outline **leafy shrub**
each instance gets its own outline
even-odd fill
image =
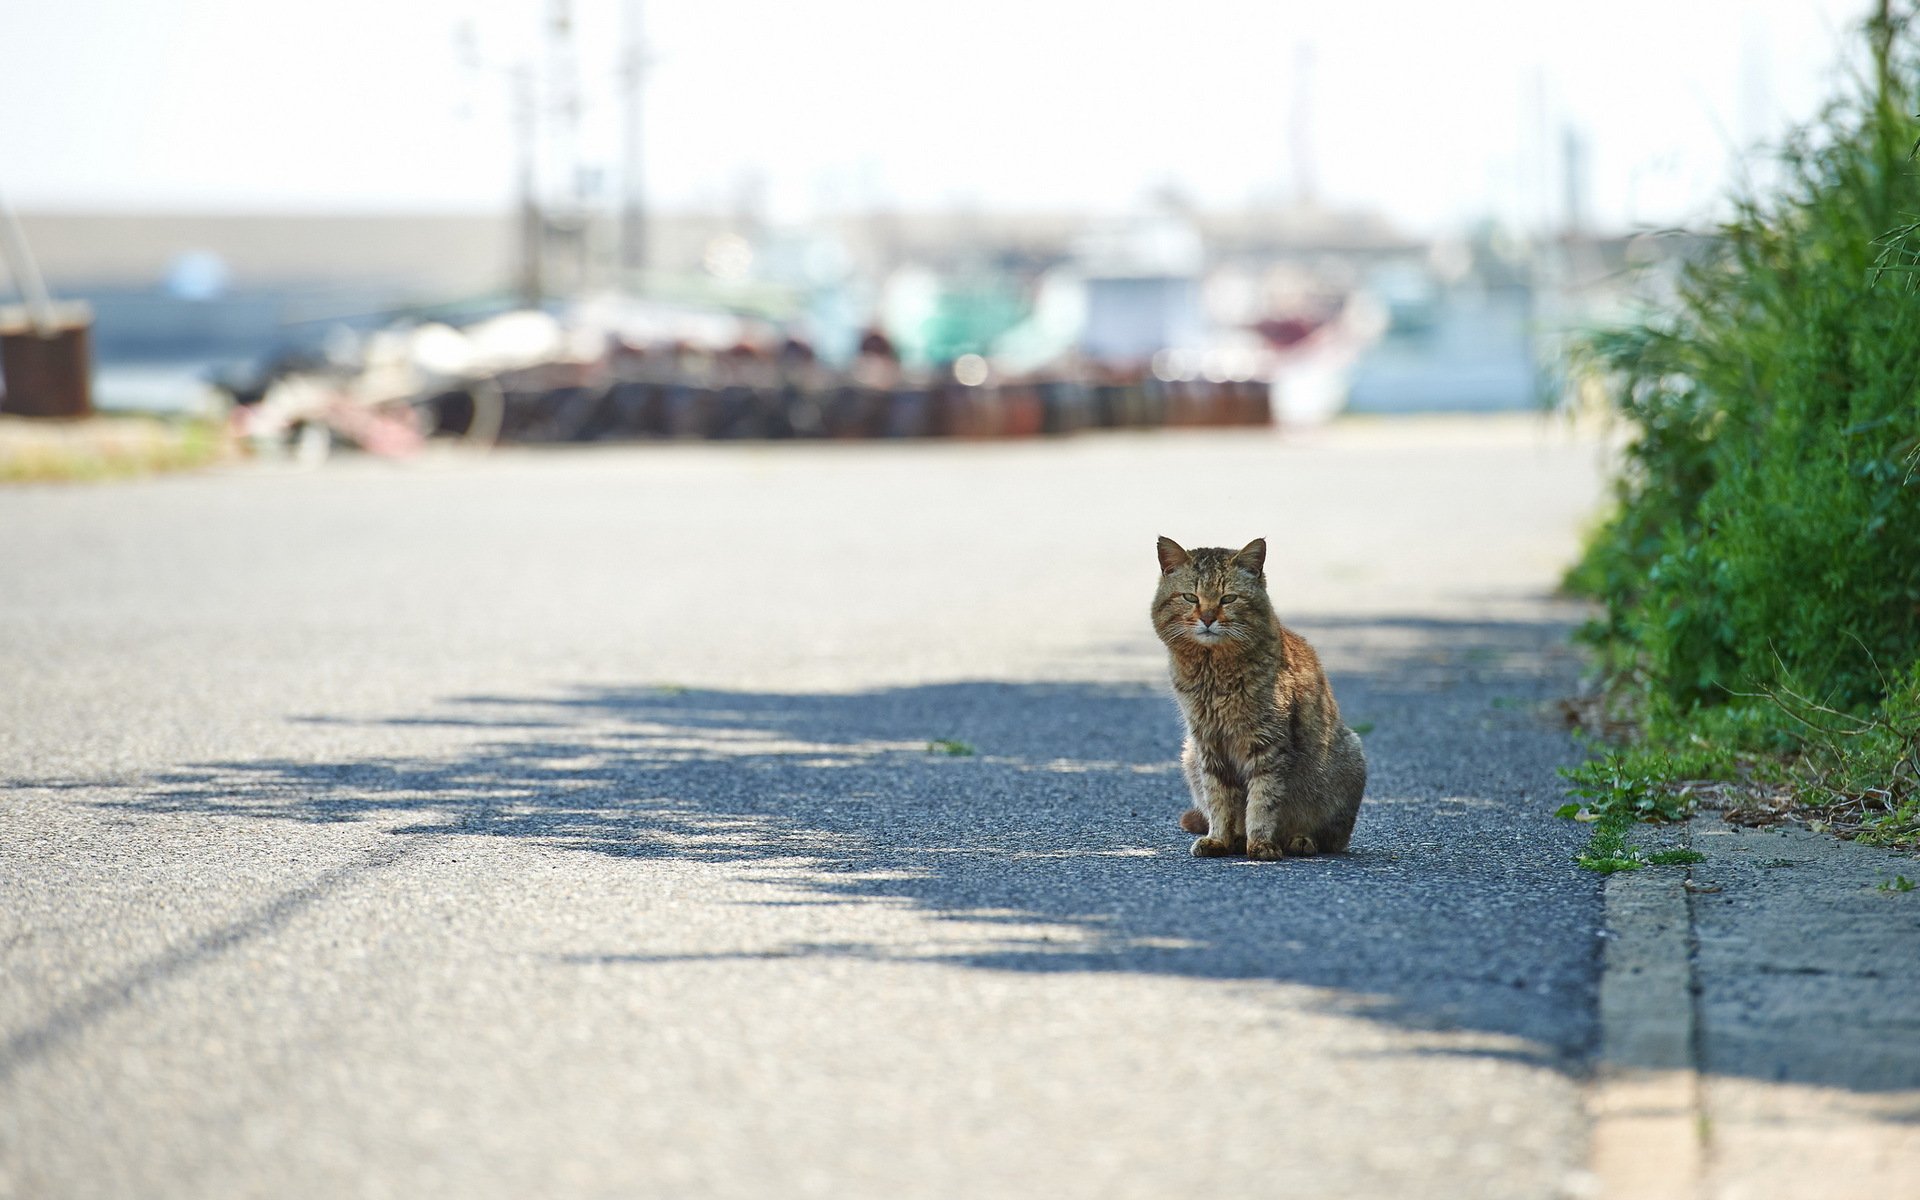
[[[1796,763],[1808,797],[1888,793],[1889,838],[1916,827],[1914,812],[1901,816],[1883,773],[1920,767],[1910,737],[1920,725],[1920,402],[1920,174],[1912,160],[1920,101],[1920,60],[1909,38],[1912,11],[1868,22],[1871,74],[1780,150],[1778,182],[1767,194],[1744,196],[1709,250],[1684,269],[1674,310],[1592,338],[1586,347],[1631,435],[1615,485],[1616,507],[1567,579],[1570,589],[1602,599],[1606,613],[1586,630],[1612,683],[1641,723],[1642,750],[1583,767],[1575,791],[1591,800],[1669,820],[1670,782],[1685,773],[1672,754],[1717,754],[1716,773],[1727,779],[1745,754]]]
[[[1592,358],[1613,375],[1616,408],[1634,431],[1617,485],[1618,513],[1597,533],[1568,583],[1607,601],[1607,618],[1593,633],[1617,666],[1635,666],[1652,715],[1677,717],[1765,685],[1785,672],[1820,681],[1822,700],[1847,708],[1877,703],[1885,688],[1879,665],[1920,660],[1920,321],[1916,321],[1908,245],[1920,206],[1920,175],[1909,160],[1920,94],[1911,60],[1895,61],[1903,27],[1881,31],[1888,64],[1861,93],[1832,106],[1819,125],[1794,137],[1780,155],[1782,181],[1775,195],[1743,199],[1712,252],[1686,269],[1676,313],[1592,339]]]

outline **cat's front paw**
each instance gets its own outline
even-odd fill
[[[1261,861],[1278,861],[1284,857],[1282,850],[1276,843],[1262,838],[1252,837],[1247,842],[1247,856],[1251,859]]]
[[[1213,836],[1198,838],[1192,845],[1191,852],[1195,857],[1220,857],[1232,854],[1235,850],[1231,843],[1225,839]]]

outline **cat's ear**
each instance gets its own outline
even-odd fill
[[[1264,538],[1256,538],[1236,553],[1232,561],[1238,566],[1258,576],[1263,574],[1267,548]]]
[[[1157,541],[1157,556],[1163,574],[1168,574],[1190,563],[1190,554],[1172,539],[1162,536]]]

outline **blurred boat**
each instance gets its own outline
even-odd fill
[[[1266,319],[1253,326],[1268,350],[1265,371],[1275,418],[1285,425],[1316,425],[1326,422],[1345,409],[1351,396],[1355,371],[1364,353],[1377,342],[1389,324],[1385,308],[1367,291],[1353,291],[1341,299],[1333,310]]]

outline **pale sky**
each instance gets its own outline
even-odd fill
[[[645,185],[656,207],[732,208],[755,193],[776,220],[873,205],[1122,211],[1168,183],[1208,206],[1292,193],[1298,184],[1291,129],[1301,96],[1313,186],[1326,203],[1376,209],[1412,230],[1443,231],[1485,214],[1525,223],[1558,206],[1561,130],[1571,124],[1589,145],[1590,213],[1606,227],[1677,223],[1708,216],[1746,147],[1813,113],[1839,84],[1838,63],[1867,0],[1449,0],[1445,3],[971,0],[944,5],[896,0],[645,0],[651,60],[644,92]],[[22,209],[497,210],[511,198],[513,153],[505,64],[544,61],[543,0],[5,0],[0,5],[0,194]],[[587,94],[580,143],[587,158],[617,164],[620,0],[575,0]],[[463,67],[453,30],[470,16],[487,69]]]

